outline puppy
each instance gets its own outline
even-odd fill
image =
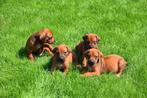
[[[82,66],[87,68],[87,72],[84,73],[85,76],[93,76],[97,75],[97,76],[104,72],[112,72],[116,74],[116,76],[120,76],[125,68],[125,67],[127,63],[124,59],[124,58],[118,55],[112,54],[114,55],[109,55],[104,57],[102,53],[98,50],[93,48],[94,49],[90,49],[86,51],[85,52],[83,56],[83,60],[82,64],[83,62]]]
[[[65,45],[59,45],[59,46],[53,49],[54,57],[53,55],[52,59],[51,63],[52,61],[51,67],[51,71],[57,70],[58,69],[64,72],[65,73],[67,73],[69,68],[69,65],[72,63],[73,59],[73,55],[70,49]]]
[[[33,34],[28,38],[26,45],[27,56],[30,60],[34,60],[34,58],[33,54],[37,54],[41,55],[44,51],[48,51],[48,53],[52,55],[52,48],[51,44],[55,43],[54,42],[54,39],[53,34],[49,29],[45,28],[46,29],[40,30],[40,31]]]
[[[81,59],[84,52],[89,49],[93,48],[97,48],[97,45],[100,40],[100,37],[95,34],[89,33],[90,34],[85,34],[83,37],[83,41],[80,42],[75,48],[76,53],[77,57],[77,60],[80,65],[82,60]],[[79,66],[78,69],[80,68]]]
[[[83,55],[83,54],[87,49],[96,48],[97,48],[97,44],[100,40],[100,37],[95,34],[90,33],[83,36],[83,41],[81,42],[75,47],[77,52],[81,55]]]

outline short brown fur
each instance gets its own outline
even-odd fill
[[[106,56],[102,56],[104,55],[98,50],[93,48],[94,49],[90,49],[86,51],[85,52],[83,56],[83,62],[82,66],[87,68],[88,69],[84,74],[84,76],[99,76],[101,73],[106,72],[112,72],[116,74],[116,76],[120,76],[124,70],[127,63],[124,59],[124,58],[118,55],[114,54]]]
[[[59,45],[59,46],[53,49],[54,57],[53,55],[52,59],[51,63],[52,61],[51,67],[51,71],[54,71],[58,69],[61,70],[63,70],[64,73],[67,73],[69,69],[69,65],[72,63],[73,59],[73,55],[71,51],[71,49],[70,49],[65,45]]]
[[[46,51],[50,54],[52,55],[52,48],[51,44],[55,43],[54,42],[54,39],[53,34],[49,29],[45,28],[46,29],[40,30],[40,31],[33,34],[29,37],[26,44],[27,56],[30,60],[34,60],[34,56],[33,53],[39,54],[40,55],[45,51]]]

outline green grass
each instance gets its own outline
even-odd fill
[[[147,98],[147,0],[0,0],[0,68],[0,98],[68,98],[135,98]],[[123,56],[127,60],[128,64],[127,68],[123,74],[120,78],[115,77],[114,74],[104,74],[98,77],[88,77],[90,78],[81,77],[78,71],[73,67],[71,68],[69,73],[65,76],[60,72],[56,72],[52,75],[43,68],[48,65],[50,60],[50,56],[46,56],[38,57],[35,62],[28,61],[22,50],[19,54],[19,52],[25,45],[27,38],[34,32],[39,30],[45,27],[49,28],[53,31],[56,42],[54,46],[64,43],[73,49],[82,39],[83,35],[88,32],[92,32],[98,34],[102,39],[99,44],[100,50],[106,55],[114,53]]]

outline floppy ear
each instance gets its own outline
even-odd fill
[[[86,41],[87,37],[88,37],[86,33],[83,37],[83,40]]]
[[[105,62],[104,64],[105,60],[104,62],[104,57],[103,53],[99,51],[99,59],[100,69],[101,73],[104,69],[105,65],[104,66]]]
[[[103,53],[99,51],[99,57],[102,58],[104,57]]]
[[[87,64],[87,60],[85,56],[83,56],[82,65],[84,67],[88,66],[87,65],[86,62]]]
[[[98,51],[99,56],[98,57],[99,60],[96,62],[99,63],[103,58],[104,57],[102,52]]]
[[[56,47],[52,50],[53,54],[55,54],[58,48]]]
[[[98,42],[102,39],[100,37],[96,35],[95,37],[97,38],[97,42]]]
[[[68,53],[71,53],[73,51],[68,47],[66,46]]]
[[[82,59],[82,66],[85,67],[87,66],[87,61],[86,57],[87,53],[89,53],[88,49],[87,51],[84,52]]]

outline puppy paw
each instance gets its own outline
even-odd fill
[[[116,74],[116,77],[120,77],[120,74]]]

